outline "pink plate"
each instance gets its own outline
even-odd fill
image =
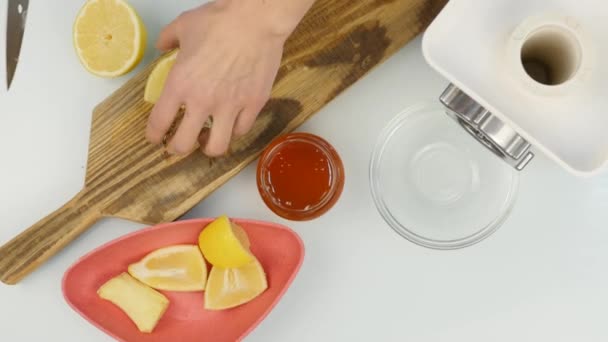
[[[80,259],[66,271],[63,280],[63,294],[68,304],[88,321],[119,341],[178,341],[182,342],[195,341],[240,341],[258,325],[274,307],[288,288],[298,272],[304,257],[304,247],[299,237],[291,229],[275,224],[256,221],[234,219],[247,233],[251,242],[251,250],[258,259],[266,272],[269,286],[265,292],[250,302],[235,308],[222,311],[208,311],[203,308],[204,298],[203,292],[185,293],[162,291],[170,300],[170,305],[153,332],[149,334],[141,333],[127,316],[115,305],[98,297],[97,290],[103,283],[127,269],[128,265],[139,260],[148,253],[158,248],[175,244],[197,244],[199,232],[213,219],[199,219],[163,224],[132,233],[103,245]]]

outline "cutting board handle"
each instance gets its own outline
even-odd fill
[[[88,206],[86,202],[82,201],[84,190],[59,209],[44,218],[8,242],[0,248],[0,280],[4,283],[12,285],[17,283],[70,242],[101,218],[101,213],[97,208]]]

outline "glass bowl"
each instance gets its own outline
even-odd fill
[[[519,174],[473,138],[452,119],[446,115],[444,107],[439,103],[423,103],[408,108],[396,116],[384,129],[378,139],[371,158],[369,171],[371,191],[376,206],[383,219],[398,233],[415,244],[434,249],[456,249],[472,245],[486,238],[496,231],[509,215],[514,204],[519,185]]]

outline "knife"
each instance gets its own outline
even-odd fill
[[[6,65],[7,87],[7,91],[10,87],[15,73],[19,58],[23,37],[29,2],[29,0],[8,0],[7,22],[6,35]]]

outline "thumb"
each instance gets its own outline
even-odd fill
[[[169,24],[163,28],[159,35],[158,39],[156,43],[156,48],[162,51],[167,51],[177,47],[179,43],[179,41],[177,33],[177,29],[179,18],[177,18]]]

